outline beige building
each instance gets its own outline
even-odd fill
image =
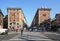
[[[0,29],[3,28],[3,20],[4,16],[1,10],[0,11]]]
[[[9,29],[14,28],[12,29],[16,28],[14,29],[19,29],[23,27],[23,24],[27,24],[25,17],[21,8],[9,8],[7,9],[8,13],[8,27]]]
[[[40,26],[48,26],[49,25],[50,26],[50,10],[51,10],[50,8],[39,8],[39,9],[37,9],[36,15],[34,17],[33,21],[32,22],[31,26],[41,27]],[[47,25],[47,24],[49,24]],[[46,25],[45,24],[46,24]]]

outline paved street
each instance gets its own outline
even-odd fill
[[[44,35],[53,40],[60,41],[60,34],[56,33],[45,33]]]
[[[48,32],[24,32],[23,36],[21,36],[20,32],[9,32],[9,34],[7,35],[0,35],[0,41],[59,41],[60,39],[60,35],[56,33]]]
[[[0,41],[4,40],[8,40],[18,34],[10,34],[8,35],[0,35]]]

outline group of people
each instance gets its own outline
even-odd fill
[[[21,37],[23,34],[23,28],[13,27],[12,26],[11,30],[14,31],[18,32],[19,29],[21,32]]]

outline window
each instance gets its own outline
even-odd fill
[[[60,16],[57,17],[60,18]]]
[[[10,20],[11,22],[11,18],[10,16]]]
[[[60,19],[57,20],[60,21]]]
[[[1,26],[1,22],[0,24]]]
[[[15,9],[14,10],[15,12]]]
[[[1,21],[1,16],[0,19]]]
[[[0,20],[0,23],[2,23],[2,20]]]
[[[16,27],[19,28],[19,26]]]
[[[19,25],[19,23],[16,24]]]
[[[18,9],[17,10],[18,12]]]
[[[58,24],[60,24],[59,22]]]
[[[19,21],[19,17],[17,17],[17,21]]]
[[[40,14],[40,24],[42,21],[42,16]]]
[[[15,13],[14,12],[10,12],[10,16],[15,16]]]
[[[12,16],[11,19],[13,21],[15,21],[15,16]]]
[[[1,18],[1,13],[0,16]]]
[[[12,16],[15,16],[15,13],[13,13]]]
[[[18,12],[17,14],[19,14]]]
[[[11,18],[10,21],[11,23]]]
[[[1,18],[1,13],[0,15],[0,20]]]
[[[12,23],[9,24],[12,25]]]
[[[11,26],[9,26],[10,28],[11,30]]]
[[[14,25],[17,23],[13,22]]]
[[[43,16],[46,16],[46,14],[43,14]]]

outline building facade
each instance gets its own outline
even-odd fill
[[[31,26],[37,26],[35,27],[46,26],[44,27],[50,26],[50,10],[52,9],[48,8],[39,8],[36,13],[36,15],[35,15],[33,20]]]
[[[25,17],[21,8],[9,8],[7,9],[8,13],[8,29],[12,29],[10,28],[17,29],[21,29],[23,26],[23,24],[27,24]]]
[[[56,17],[56,25],[59,26],[60,26],[60,14],[56,14],[55,19]]]
[[[8,28],[8,15],[6,15],[3,20],[3,24],[4,22],[3,27],[4,28]]]
[[[56,26],[59,31],[60,31],[60,13],[56,14],[55,19],[56,17]]]
[[[51,20],[51,31],[57,31],[56,22],[56,18],[55,18]]]
[[[0,11],[0,29],[3,28],[3,20],[4,16],[1,10]]]

